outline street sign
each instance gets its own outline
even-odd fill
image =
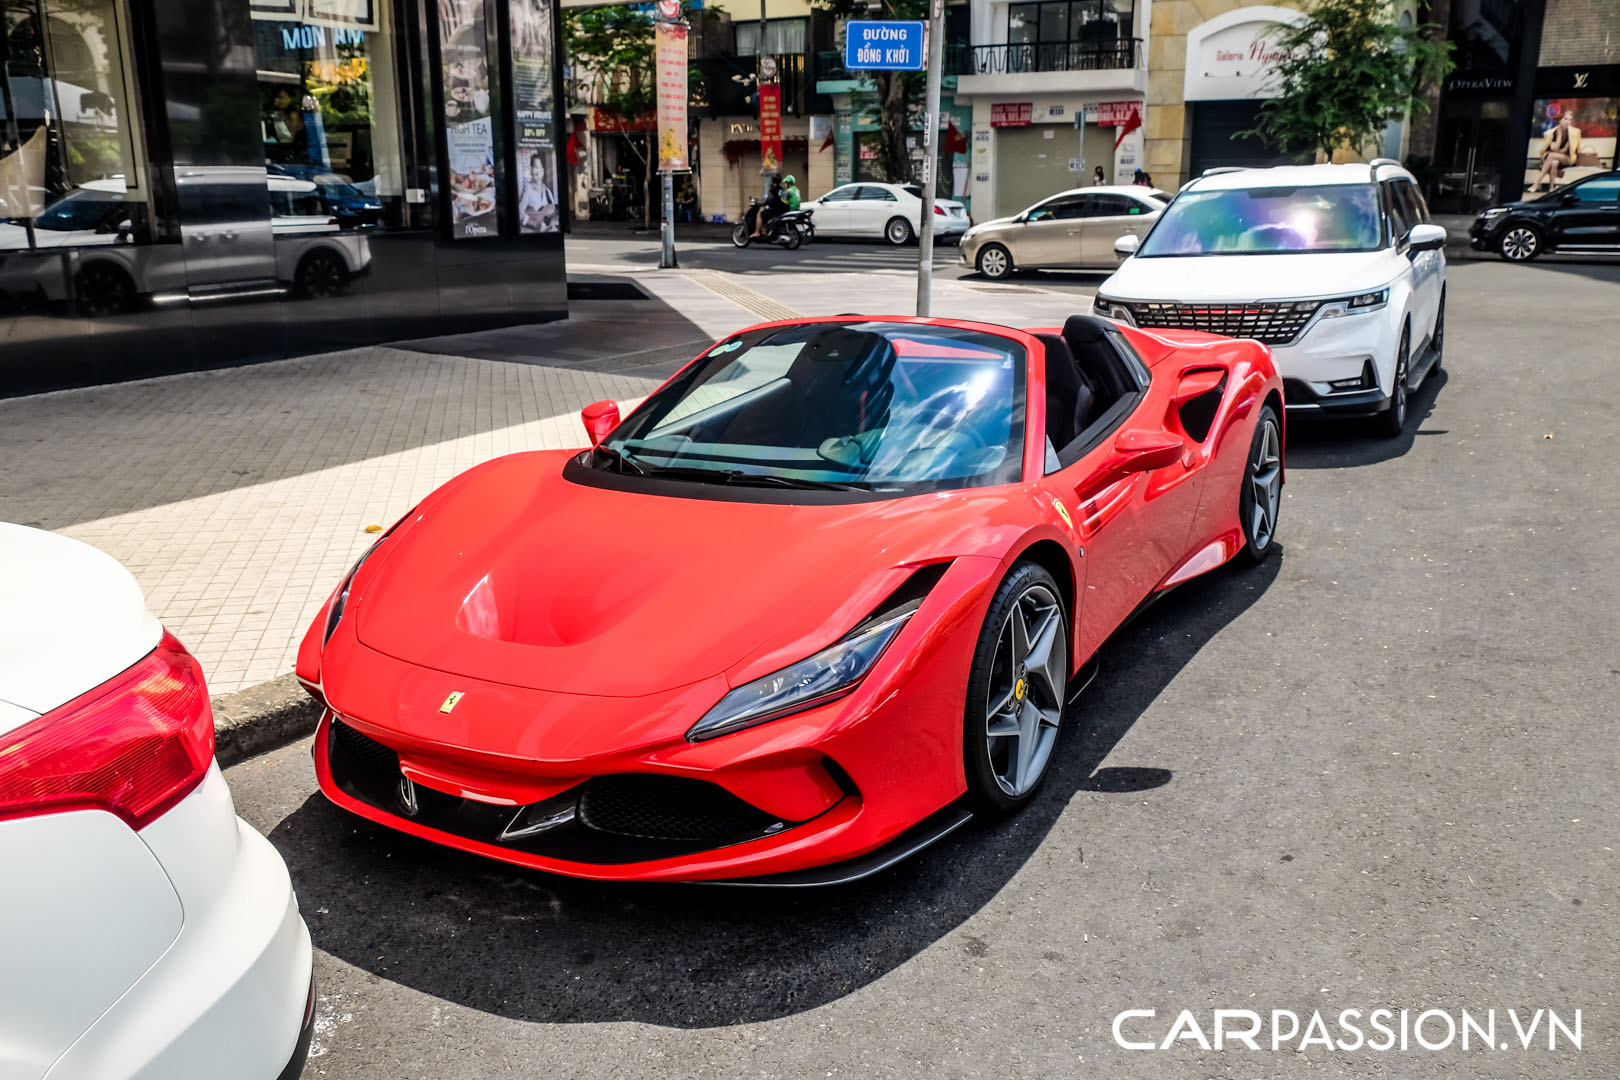
[[[924,66],[925,40],[924,23],[920,21],[891,21],[854,20],[846,22],[846,46],[845,67],[849,70],[922,70]]]

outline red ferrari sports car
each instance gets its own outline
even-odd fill
[[[1239,557],[1258,561],[1273,550],[1283,475],[1283,388],[1264,345],[1186,331],[1149,333],[1078,315],[1061,328],[1024,330],[950,319],[847,317],[761,324],[716,343],[621,420],[612,401],[584,409],[591,449],[519,453],[484,463],[442,486],[385,534],[340,584],[303,639],[296,674],[325,707],[313,750],[320,789],[339,806],[397,830],[513,863],[586,878],[820,884],[871,874],[941,837],[978,812],[1006,813],[1031,800],[1046,771],[1066,711],[1102,642],[1154,594]]]

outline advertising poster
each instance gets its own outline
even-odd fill
[[[688,27],[682,23],[661,21],[656,24],[656,61],[658,146],[659,170],[669,172],[689,171],[687,106],[688,102]]]
[[[438,0],[446,134],[450,173],[451,236],[457,238],[498,235],[499,228],[496,210],[496,174],[487,41],[484,24],[484,0]]]
[[[760,129],[762,174],[779,173],[781,166],[780,83],[767,83],[759,86]]]
[[[1620,127],[1620,102],[1613,98],[1555,98],[1537,100],[1533,103],[1528,157],[1538,169],[1542,150],[1565,116],[1570,117],[1570,131],[1567,144],[1570,148],[1571,163],[1560,173],[1562,183],[1614,167],[1618,131]]]
[[[555,122],[553,38],[551,0],[511,0],[509,7],[513,61],[515,145],[518,187],[518,230],[525,235],[558,232],[561,226]]]

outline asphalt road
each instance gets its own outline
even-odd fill
[[[307,744],[290,747],[229,770],[240,813],[271,838],[288,860],[317,948],[320,1029],[309,1075],[350,1078],[489,1077],[1225,1077],[1610,1078],[1620,1074],[1617,690],[1619,455],[1620,266],[1454,264],[1446,368],[1419,393],[1407,437],[1383,443],[1337,427],[1291,428],[1281,554],[1260,569],[1220,571],[1171,594],[1109,644],[1038,802],[1014,820],[974,824],[907,864],[855,887],[799,893],[583,885],[442,851],[343,816],[315,794]],[[1209,1036],[1214,1008],[1324,1014],[1381,1008],[1498,1014],[1496,1039],[1514,1050],[1354,1050],[1201,1048],[1190,1038],[1156,1052],[1116,1049],[1109,1028],[1122,1009],[1157,1010],[1125,1027],[1132,1039],[1161,1041],[1185,1008]],[[1547,1020],[1523,1051],[1505,1010],[1527,1022],[1538,1008],[1581,1019],[1582,1049],[1546,1050]]]

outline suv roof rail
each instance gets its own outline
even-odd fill
[[[1244,167],[1234,166],[1226,166],[1224,167],[1215,167],[1204,170],[1200,175],[1200,178],[1240,171],[1245,171]]]
[[[1383,157],[1372,159],[1369,164],[1372,171],[1376,172],[1377,169],[1384,166],[1393,166],[1398,168],[1402,167],[1399,161],[1391,158]]]

